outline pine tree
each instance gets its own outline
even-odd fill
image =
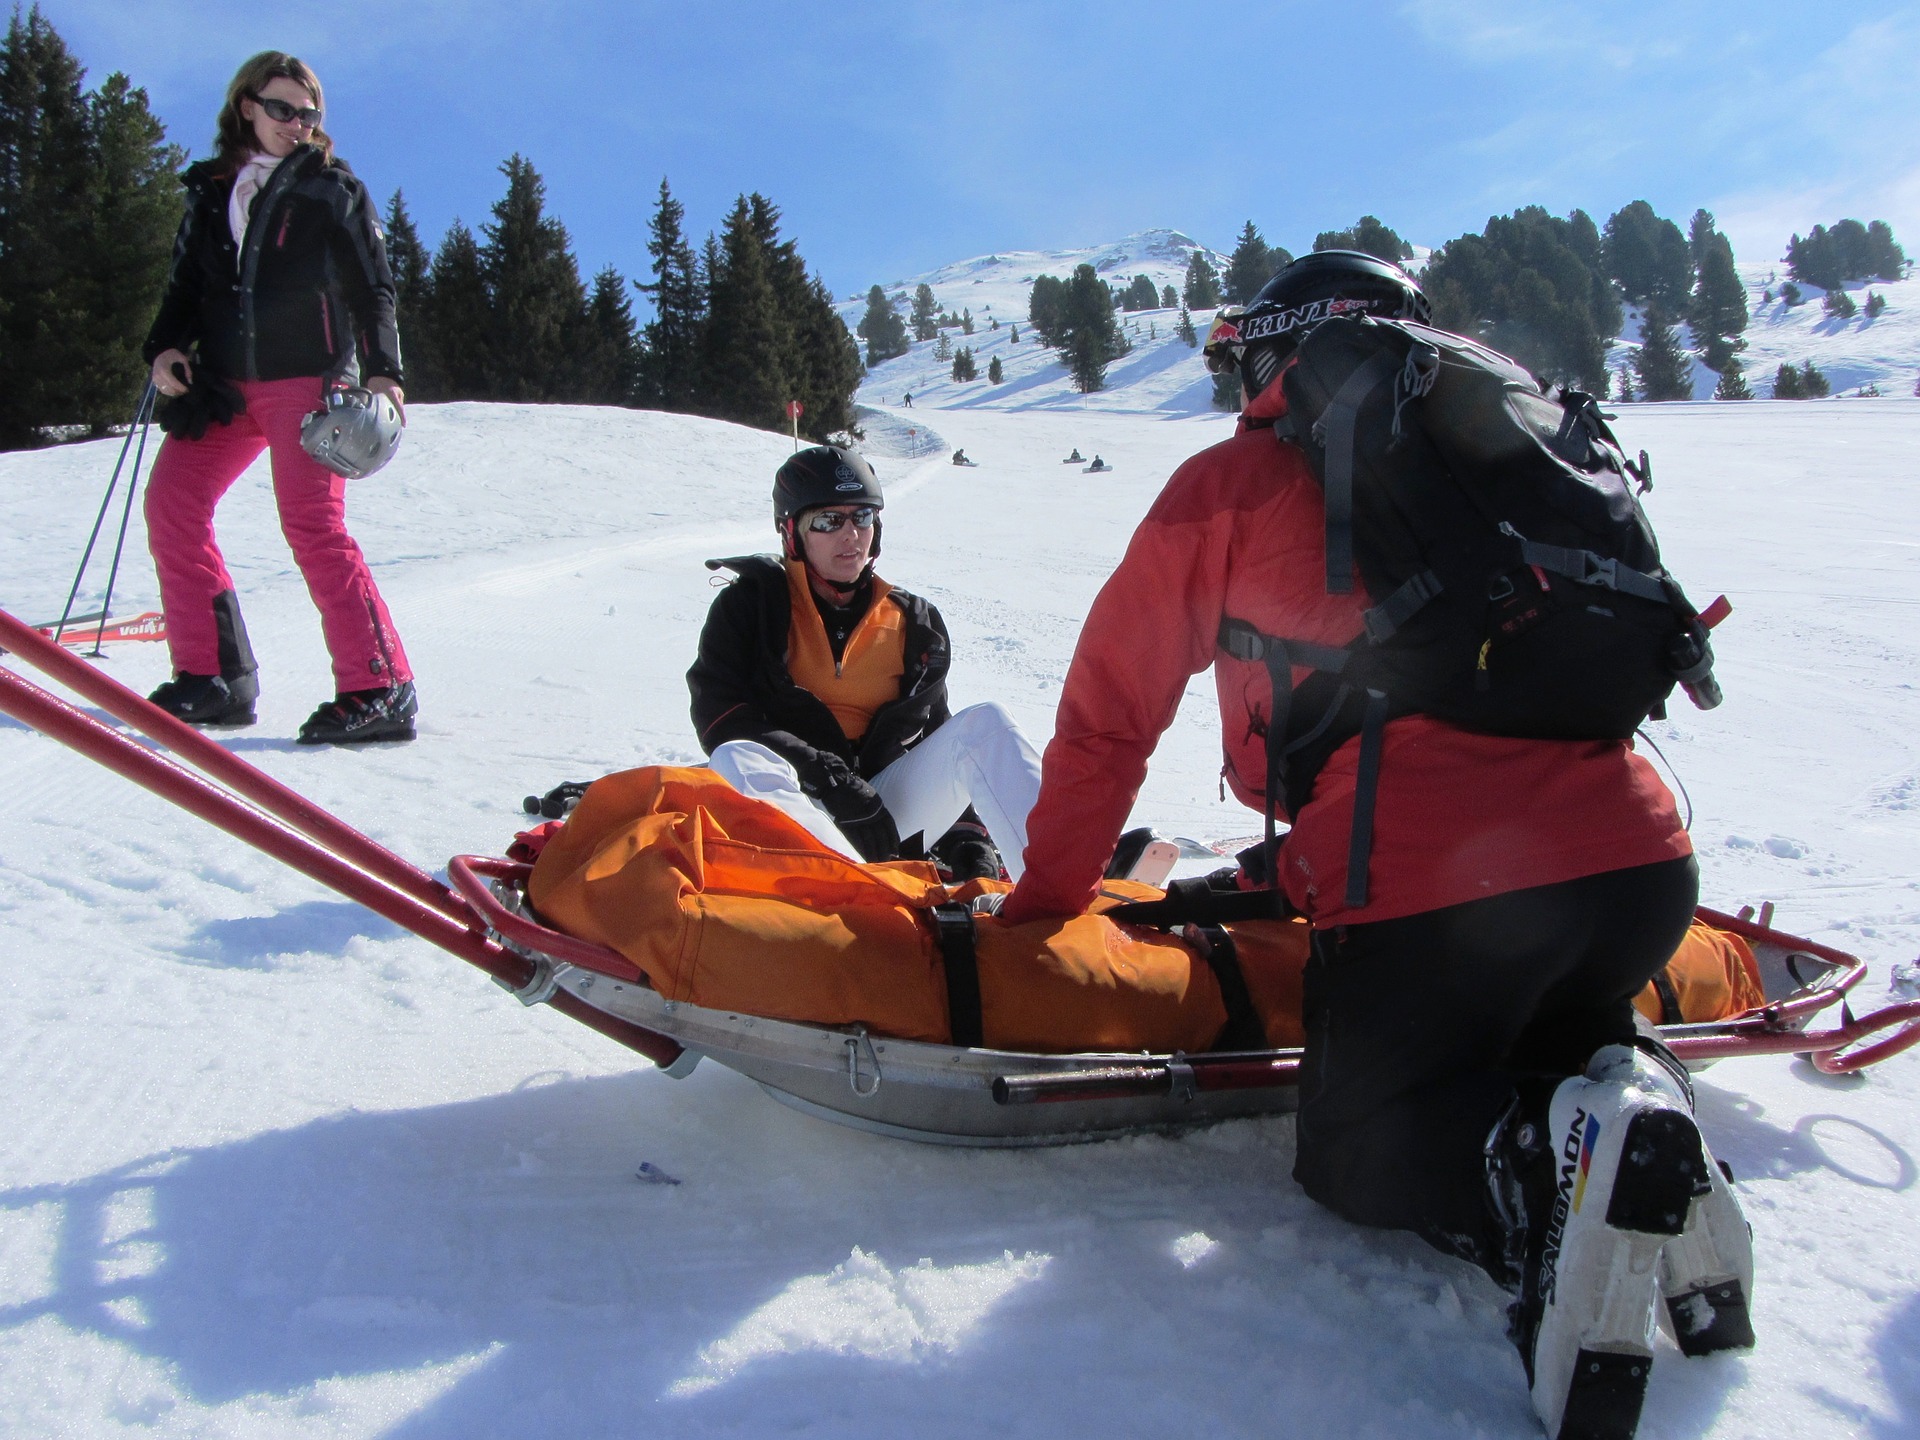
[[[545,213],[545,183],[528,159],[516,153],[500,167],[508,182],[507,194],[493,206],[493,222],[484,227],[480,257],[492,315],[484,356],[487,395],[492,399],[525,401],[574,400],[582,391],[578,362],[586,319],[586,295],[563,223]]]
[[[976,379],[978,374],[975,358],[970,347],[963,346],[954,354],[951,375],[954,382],[968,382]]]
[[[1631,303],[1658,302],[1669,314],[1684,313],[1691,287],[1694,267],[1686,238],[1674,223],[1657,215],[1647,201],[1634,201],[1610,217],[1604,230],[1603,259],[1608,275],[1620,285],[1621,291]]]
[[[1730,241],[1711,228],[1712,216],[1702,209],[1694,217],[1698,256],[1697,279],[1688,316],[1697,349],[1708,367],[1721,371],[1744,344],[1739,338],[1750,321],[1745,289],[1738,276]]]
[[[1179,293],[1169,284],[1162,287],[1159,299],[1159,308],[1173,309],[1180,305]]]
[[[1394,264],[1412,257],[1412,247],[1388,226],[1372,215],[1364,215],[1353,226],[1341,231],[1323,232],[1316,236],[1313,248],[1315,252],[1333,249],[1355,250]]]
[[[1629,362],[1623,362],[1618,373],[1615,399],[1620,403],[1634,403],[1637,398],[1634,387],[1631,366]]]
[[[1017,323],[1010,323],[1010,333],[1009,344],[1016,345],[1019,343],[1019,335]]]
[[[1643,397],[1651,402],[1692,399],[1691,362],[1679,345],[1676,331],[1659,304],[1649,304],[1642,318],[1642,343],[1635,359],[1635,364]]]
[[[773,292],[782,363],[789,387],[787,398],[802,404],[802,430],[820,439],[851,424],[848,404],[863,375],[858,346],[846,328],[823,284],[809,274],[794,242],[779,237],[779,209],[766,197],[757,193],[748,197],[751,227],[762,251]]]
[[[419,400],[486,399],[488,382],[486,361],[491,311],[479,244],[471,231],[457,217],[443,236],[430,268],[430,283],[424,303],[426,329],[433,342],[433,366],[409,392]]]
[[[1220,302],[1219,275],[1203,251],[1196,249],[1190,257],[1181,297],[1190,309],[1203,310],[1217,307]]]
[[[1179,317],[1175,332],[1176,338],[1190,348],[1195,348],[1199,340],[1187,306],[1183,300],[1179,308]]]
[[[1063,356],[1077,389],[1086,394],[1103,388],[1108,364],[1129,348],[1115,323],[1109,290],[1090,264],[1080,264],[1066,286],[1060,340]]]
[[[644,327],[642,389],[646,403],[674,412],[695,409],[702,377],[700,347],[706,320],[706,297],[694,251],[683,233],[684,209],[671,195],[667,180],[663,177],[649,231],[648,250],[654,282],[635,286],[654,301],[655,317]]]
[[[1507,216],[1490,217],[1483,235],[1464,235],[1442,247],[1430,260],[1422,280],[1439,326],[1483,341],[1545,377],[1599,395],[1607,384],[1606,341],[1619,332],[1623,318],[1615,292],[1602,270],[1602,240],[1590,217],[1578,209],[1562,220],[1533,205]]]
[[[870,367],[907,353],[910,347],[905,325],[880,285],[875,283],[868,292],[868,308],[856,332],[867,343],[867,363]]]
[[[1869,291],[1863,306],[1863,312],[1867,320],[1872,320],[1878,317],[1888,307],[1884,295],[1878,292]]]
[[[36,5],[24,18],[16,7],[0,47],[0,449],[35,445],[46,427],[84,426],[96,434],[130,418],[147,377],[139,351],[164,281],[181,201],[173,173],[183,158],[148,108],[146,93],[114,73],[96,92],[82,93],[84,70]]]
[[[1714,399],[1725,401],[1739,401],[1753,399],[1752,392],[1745,378],[1742,365],[1737,355],[1729,358],[1714,392]]]
[[[1066,283],[1051,275],[1041,275],[1034,280],[1030,293],[1029,308],[1029,322],[1044,346],[1053,347],[1059,345],[1065,324],[1065,314],[1068,301],[1068,287]]]
[[[1827,398],[1830,394],[1830,386],[1827,377],[1809,360],[1803,363],[1800,374],[1800,386],[1804,398]]]
[[[971,336],[974,330],[974,322],[969,309],[963,309],[959,323],[963,334]]]
[[[1159,294],[1150,277],[1141,274],[1135,276],[1129,286],[1120,296],[1121,308],[1128,312],[1153,309],[1157,307]]]
[[[1282,248],[1268,246],[1252,222],[1247,220],[1230,260],[1224,283],[1224,298],[1229,303],[1243,305],[1251,301],[1267,280],[1292,261],[1292,256]]]
[[[1793,281],[1787,281],[1781,287],[1780,295],[1784,306],[1790,309],[1802,303],[1804,298],[1803,293]]]
[[[1829,316],[1843,320],[1852,318],[1858,313],[1858,306],[1844,288],[1837,286],[1827,292],[1823,300],[1823,311]]]
[[[935,298],[930,286],[923,282],[916,287],[910,320],[915,341],[923,341],[935,338],[939,328]]]
[[[628,282],[611,264],[596,273],[587,306],[586,349],[582,366],[584,384],[578,398],[589,403],[622,406],[639,404],[643,355],[627,293]]]
[[[990,383],[997,385],[1003,383],[1004,377],[1004,371],[1000,357],[996,355],[991,358],[987,373],[987,377]]]
[[[952,347],[945,332],[936,332],[935,346],[932,353],[934,359],[943,363],[948,361],[952,358],[953,352]]]
[[[766,430],[785,426],[785,406],[793,387],[783,363],[787,348],[765,253],[754,228],[752,210],[747,196],[740,196],[727,217],[709,275],[709,316],[703,351],[703,400],[709,414]]]
[[[1783,362],[1777,369],[1772,389],[1772,398],[1779,400],[1794,400],[1806,398],[1797,368],[1790,363]]]
[[[402,191],[397,188],[391,197],[384,220],[386,251],[395,283],[397,320],[401,330],[407,394],[420,398],[430,396],[435,388],[434,344],[428,317],[428,296],[431,284],[431,258],[406,207]]]

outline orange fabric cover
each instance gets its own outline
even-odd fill
[[[849,741],[862,739],[876,710],[900,697],[900,681],[904,672],[906,616],[898,604],[887,601],[891,587],[876,575],[871,602],[848,638],[841,659],[836,662],[822,616],[814,602],[804,565],[792,560],[785,562],[790,595],[787,671],[795,683],[819,698],[834,716]]]
[[[609,945],[635,962],[666,998],[729,1012],[821,1025],[863,1024],[878,1034],[935,1043],[950,1041],[944,968],[924,912],[935,904],[1010,886],[979,880],[949,891],[924,862],[860,865],[824,848],[784,812],[740,794],[709,770],[648,767],[598,780],[538,856],[528,892],[541,917],[572,935]],[[1160,890],[1107,880],[1091,913],[1012,926],[988,915],[974,921],[984,1043],[988,1048],[1034,1052],[1207,1050],[1227,1023],[1218,984],[1209,966],[1179,939],[1151,929],[1118,925],[1098,912],[1126,900],[1159,898]],[[1246,985],[1272,1047],[1302,1045],[1301,980],[1310,942],[1305,921],[1240,923],[1230,926]],[[1743,940],[1695,923],[1667,969],[1687,1021],[1718,1020],[1764,1003],[1756,962]],[[1657,1024],[1660,998],[1651,984],[1635,1002]]]
[[[1678,998],[1683,1020],[1691,1024],[1726,1019],[1767,1003],[1756,959],[1745,940],[1695,921],[1666,967],[1666,976]],[[1650,983],[1635,999],[1635,1008],[1656,1025],[1663,1022],[1663,1006],[1656,986]]]
[[[939,1043],[950,1040],[944,968],[924,913],[932,905],[979,892],[985,881],[950,892],[923,862],[860,865],[825,849],[782,811],[741,795],[708,770],[648,767],[596,781],[535,864],[528,895],[543,918],[571,934],[609,945],[633,960],[664,996],[709,1008],[818,1025],[863,1024],[879,1034]],[[1090,914],[1011,927],[984,915],[974,924],[985,1047],[1058,1053],[1105,1050],[1204,1051],[1225,1027],[1227,1016],[1212,969],[1177,938]],[[1266,922],[1232,927],[1249,987],[1275,1045],[1299,1044],[1299,976],[1308,944],[1304,924]],[[1109,881],[1107,903],[1159,897],[1153,888]]]

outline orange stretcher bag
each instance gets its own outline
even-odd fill
[[[965,952],[953,950],[953,904],[1006,885],[981,880],[950,890],[924,862],[856,863],[832,851],[779,809],[743,795],[709,770],[650,766],[598,780],[539,855],[527,891],[542,918],[573,935],[608,945],[632,960],[664,997],[712,1009],[817,1025],[858,1025],[897,1038],[1038,1053],[1283,1048],[1303,1044],[1301,980],[1310,944],[1304,921],[1249,920],[1223,926],[1230,943],[1187,942],[1152,928],[1117,923],[1102,912],[1120,904],[1160,898],[1153,888],[1110,880],[1090,914],[1011,926],[988,914],[961,919]],[[1744,942],[1696,923],[1665,973],[1635,1003],[1657,1022],[1719,1019],[1760,1002],[1757,968]],[[967,983],[955,987],[955,966],[967,971]]]
[[[878,1034],[937,1043],[954,1043],[953,997],[934,909],[993,887],[984,882],[950,891],[924,863],[858,864],[828,850],[781,810],[742,795],[709,770],[649,766],[598,780],[538,857],[528,895],[543,919],[572,934],[608,945],[631,959],[666,998],[720,1010],[821,1025],[864,1025]],[[963,1015],[962,1037],[989,1048],[1036,1052],[1208,1050],[1229,1027],[1229,1009],[1213,966],[1180,938],[1091,915],[1009,926],[986,914],[970,921],[979,1020]],[[1238,1002],[1258,1019],[1240,1032],[1256,1047],[1299,1044],[1300,975],[1308,942],[1303,924],[1263,920],[1229,926],[1244,991]],[[1104,905],[1159,898],[1152,888],[1111,881]]]

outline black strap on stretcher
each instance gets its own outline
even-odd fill
[[[942,957],[949,1006],[950,1040],[955,1047],[972,1048],[982,1045],[983,1023],[973,917],[967,905],[956,901],[933,906],[930,910],[936,941]]]

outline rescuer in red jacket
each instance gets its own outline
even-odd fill
[[[1386,724],[1365,903],[1350,905],[1346,884],[1359,740],[1349,740],[1324,764],[1277,855],[1277,881],[1313,926],[1295,1175],[1311,1196],[1357,1223],[1407,1229],[1521,1287],[1513,1329],[1549,1433],[1632,1399],[1626,1428],[1593,1432],[1631,1435],[1646,1374],[1583,1381],[1573,1373],[1589,1351],[1640,1350],[1554,1309],[1554,1266],[1567,1236],[1559,1299],[1589,1298],[1622,1247],[1685,1290],[1668,1236],[1553,1225],[1553,1148],[1576,1085],[1590,1115],[1611,1117],[1596,1165],[1619,1196],[1639,1183],[1612,1143],[1671,1127],[1660,1154],[1726,1214],[1732,1191],[1704,1174],[1685,1081],[1636,1040],[1630,999],[1674,951],[1697,902],[1697,870],[1670,792],[1627,742],[1518,739],[1472,733],[1415,713]],[[1190,677],[1213,666],[1221,711],[1224,782],[1249,806],[1263,809],[1271,681],[1264,666],[1219,651],[1221,621],[1232,616],[1267,634],[1342,646],[1360,634],[1366,589],[1326,594],[1323,497],[1301,451],[1271,433],[1286,404],[1278,379],[1300,327],[1337,308],[1425,320],[1426,300],[1396,266],[1333,251],[1295,261],[1248,306],[1242,325],[1267,339],[1241,345],[1231,324],[1208,349],[1242,374],[1244,410],[1235,434],[1182,464],[1154,503],[1088,615],[1068,672],[1029,830],[1025,872],[999,914],[1013,924],[1084,911]],[[1746,1297],[1713,1341],[1739,1345]],[[1750,1286],[1751,1252],[1716,1262]]]

